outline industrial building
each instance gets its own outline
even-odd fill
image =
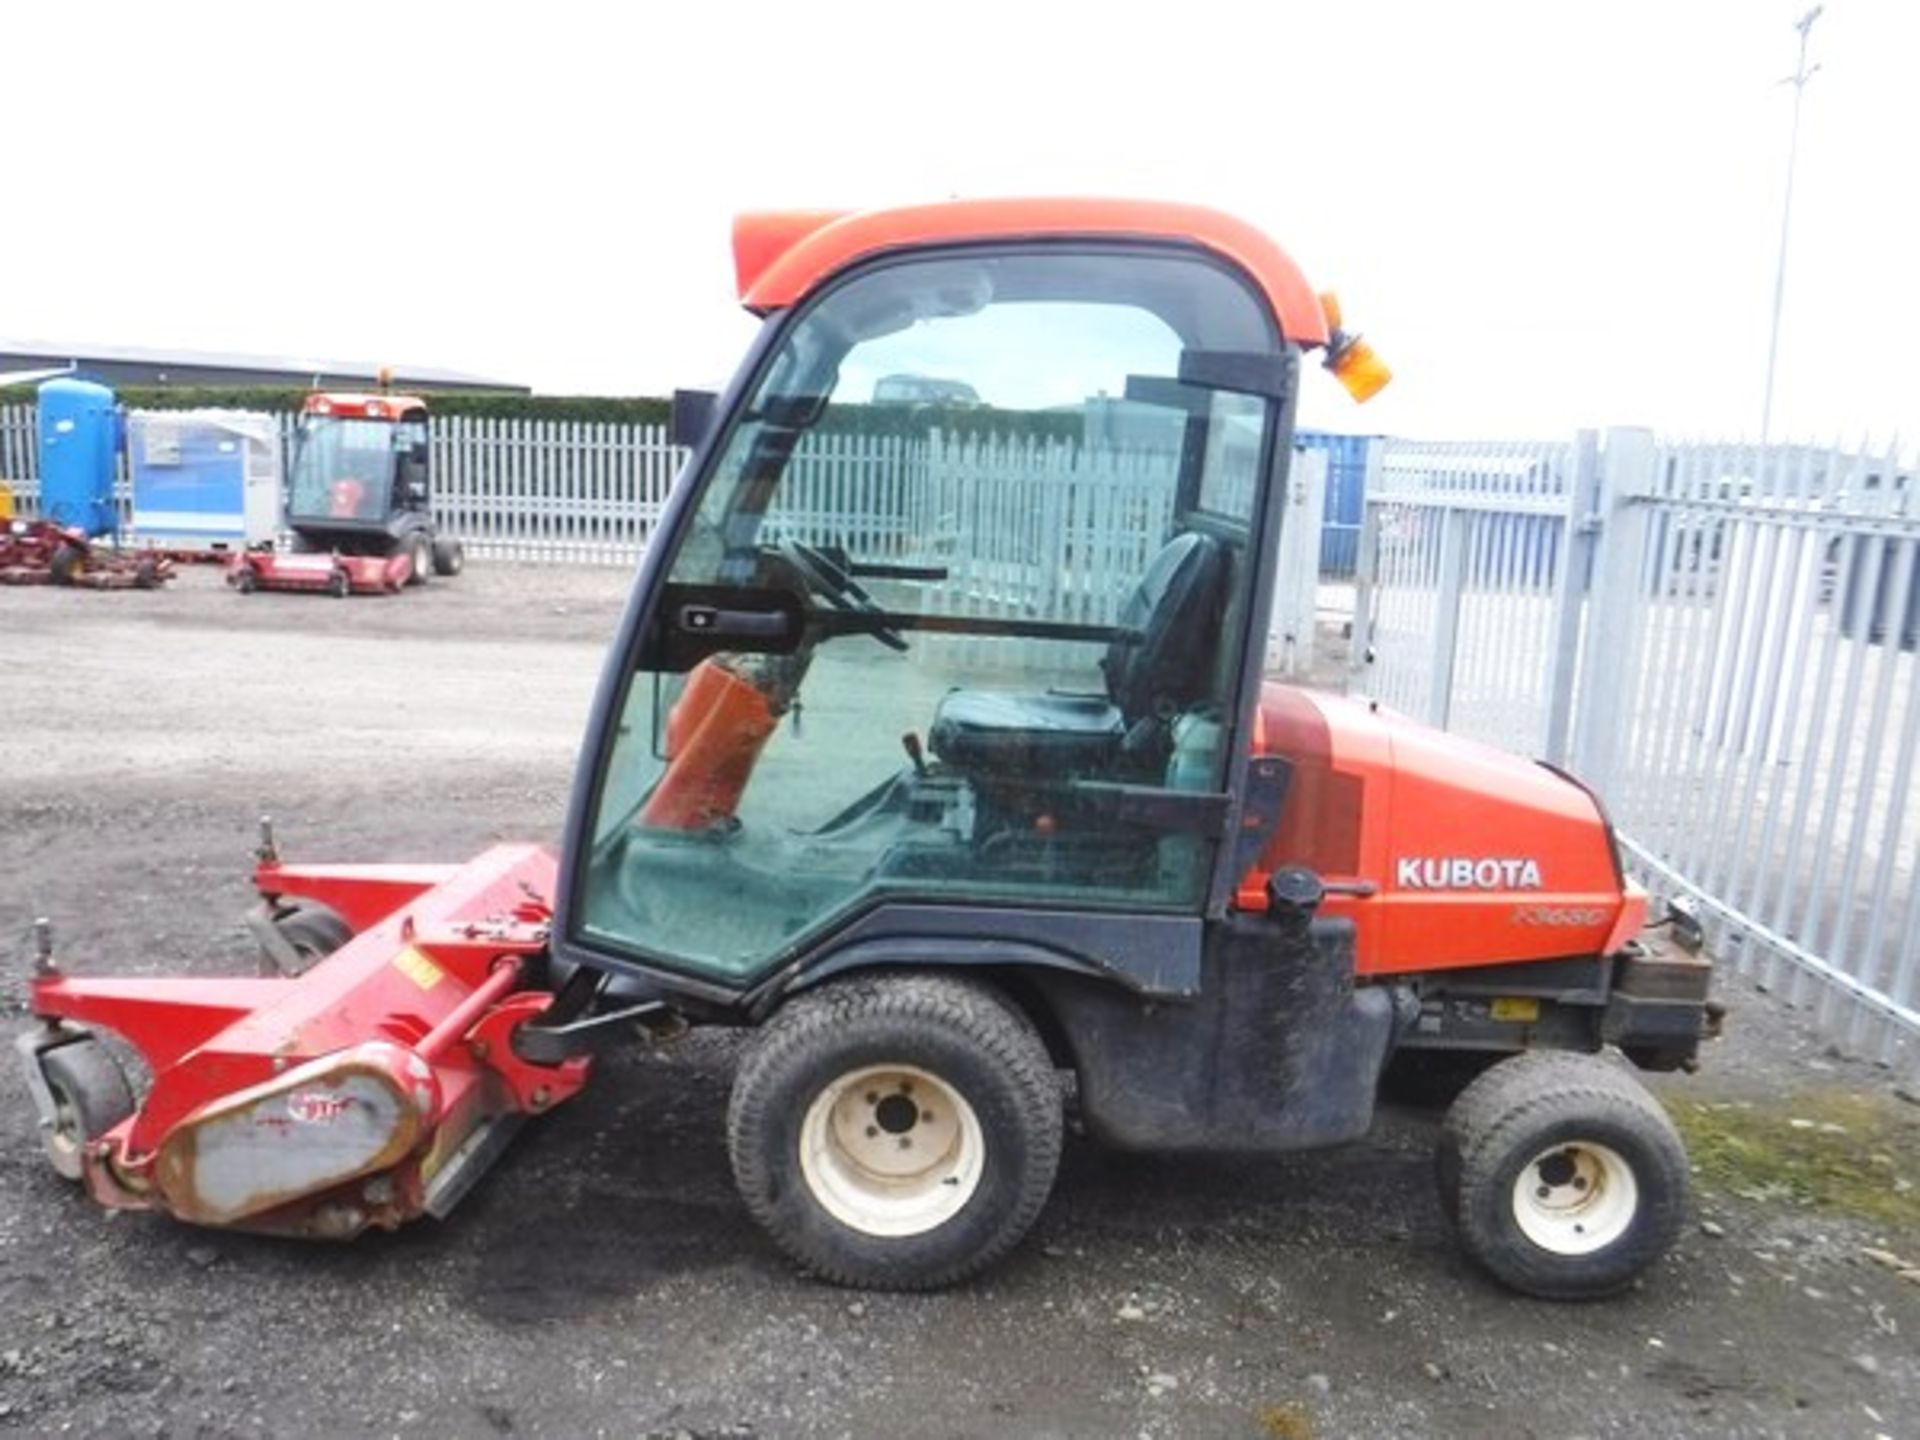
[[[114,386],[369,388],[379,382],[382,363],[109,345],[0,338],[0,385],[32,382],[52,374],[68,373]],[[530,393],[530,386],[443,368],[391,365],[391,384],[410,391]]]

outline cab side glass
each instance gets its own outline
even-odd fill
[[[1203,902],[1223,815],[1224,745],[1254,567],[1247,552],[1279,401],[1181,380],[1188,351],[1281,354],[1266,308],[1234,274],[1182,251],[1118,248],[914,259],[870,270],[829,290],[791,321],[708,463],[629,672],[616,741],[598,776],[593,846],[576,940],[729,984],[748,984],[806,944],[881,900],[1195,912]]]

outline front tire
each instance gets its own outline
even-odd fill
[[[352,929],[337,911],[317,901],[300,901],[292,904],[273,921],[274,927],[295,957],[290,965],[283,957],[263,949],[261,971],[262,975],[300,976],[352,939]]]
[[[406,584],[413,586],[425,585],[432,574],[432,546],[426,534],[420,531],[414,531],[408,543],[407,551],[411,569]]]
[[[1672,1246],[1685,1216],[1689,1166],[1681,1138],[1659,1103],[1627,1073],[1595,1056],[1530,1052],[1496,1064],[1464,1091],[1446,1116],[1437,1158],[1441,1197],[1468,1253],[1503,1283],[1526,1294],[1552,1299],[1593,1298],[1623,1290]]]
[[[120,1066],[97,1039],[85,1037],[46,1051],[38,1058],[41,1074],[54,1104],[54,1113],[42,1130],[43,1148],[52,1167],[63,1178],[77,1182],[83,1178],[85,1148],[134,1112],[134,1094]]]
[[[989,986],[947,975],[856,976],[792,1001],[767,1024],[742,1061],[729,1104],[729,1149],[737,1185],[751,1213],[790,1256],[833,1283],[874,1289],[927,1290],[957,1283],[985,1269],[1019,1242],[1044,1206],[1058,1167],[1062,1132],[1061,1092],[1052,1062],[1032,1025]]]

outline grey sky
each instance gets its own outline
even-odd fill
[[[0,43],[11,135],[0,246],[0,335],[412,361],[520,379],[548,391],[650,392],[725,376],[752,330],[733,303],[727,220],[744,207],[884,204],[956,194],[1119,193],[1204,201],[1245,214],[1289,247],[1396,367],[1396,386],[1358,411],[1322,376],[1305,403],[1307,422],[1419,435],[1557,433],[1581,424],[1647,423],[1678,434],[1735,434],[1757,430],[1787,125],[1796,0],[1614,0],[1610,3],[1039,5],[578,6],[186,4],[10,7]],[[1909,96],[1920,49],[1920,6],[1909,0],[1832,0],[1813,34],[1822,71],[1809,86],[1775,432],[1822,437],[1920,431],[1920,286],[1913,278],[1920,112]]]

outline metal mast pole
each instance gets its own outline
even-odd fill
[[[1785,192],[1773,299],[1760,439],[1762,446],[1769,440],[1786,271],[1788,243],[1802,103],[1806,83],[1819,68],[1817,64],[1810,68],[1806,64],[1809,33],[1825,6],[1817,3],[1794,23],[1799,36],[1798,58],[1795,73],[1782,83],[1793,84],[1795,91],[1790,137]]]

